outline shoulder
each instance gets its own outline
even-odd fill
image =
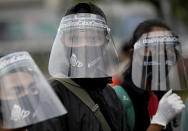
[[[71,103],[74,103],[80,100],[67,88],[64,84],[57,80],[52,79],[50,80],[49,81],[49,82],[52,88],[61,101],[65,106],[67,109],[69,105],[70,107],[72,106]]]
[[[53,88],[63,86],[64,88],[64,85],[60,82],[59,81],[54,79],[50,79],[49,82],[50,84]]]
[[[119,109],[119,111],[123,109],[121,108],[123,108],[120,100],[115,92],[112,87],[108,86],[106,87],[105,87],[103,91],[103,95],[106,101],[110,106],[111,104],[111,106],[113,109],[118,111]]]
[[[54,79],[50,79],[49,82],[52,88],[56,93],[56,94],[60,95],[61,93],[61,95],[65,93],[71,93],[71,91],[69,91],[67,87],[62,83],[59,81]]]
[[[112,98],[113,99],[117,99],[117,96],[115,92],[112,88],[113,87],[107,86],[103,89],[103,92],[104,96],[108,96]]]
[[[114,86],[113,88],[116,93],[118,97],[121,101],[124,107],[127,108],[131,106],[132,106],[132,102],[129,96],[126,91],[122,86],[118,85],[119,86]]]

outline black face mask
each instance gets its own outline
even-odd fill
[[[106,87],[108,85],[106,84],[112,83],[112,79],[111,77],[108,77],[104,78],[77,78],[71,79],[74,81],[82,87],[88,89],[92,89],[90,90],[94,89],[94,90],[98,89],[102,89]]]
[[[105,76],[103,75],[107,73],[104,72],[104,56],[105,54],[104,49],[104,45],[102,46],[96,46],[78,47],[67,47],[65,48],[69,48],[67,54],[67,58],[70,64],[71,64],[70,67],[72,69],[68,69],[70,70],[70,75],[72,71],[73,72],[76,73],[77,71],[82,72],[86,73],[84,74],[88,74],[92,73],[94,77],[95,76]],[[80,59],[76,57],[79,56],[80,56],[81,53],[85,52],[84,57],[83,57],[79,60]],[[102,71],[101,69],[102,67]]]
[[[144,75],[144,79],[145,78],[149,78],[148,79],[150,78],[151,80],[152,76],[152,69],[153,65],[151,64],[144,65],[146,64],[144,63],[151,63],[152,62],[152,58],[153,57],[149,56],[150,57],[144,56],[144,60],[143,71],[142,71]],[[145,77],[146,74],[148,76]]]
[[[160,64],[165,64],[161,66],[166,69],[164,70],[166,71],[164,75],[160,75],[161,77],[165,77],[165,78],[160,78],[160,80],[165,80],[166,76],[167,78],[168,76],[168,75],[173,65],[174,66],[176,63],[174,61],[169,58],[169,60],[165,60],[165,62],[163,63],[153,62],[152,60],[152,56],[145,56],[144,59],[144,63],[149,63],[147,64],[143,64],[143,70],[142,68],[143,78],[142,76],[143,80],[141,81],[145,82],[143,81],[147,81],[147,83],[152,84],[151,81],[152,80],[153,80],[152,76],[153,78],[152,74],[155,70],[158,71],[156,70],[160,70]],[[144,87],[147,86],[142,84],[143,88]],[[158,83],[161,81],[156,81],[156,83]],[[160,73],[159,71],[158,73]]]
[[[147,57],[149,56],[144,56],[144,59],[143,72],[147,70],[147,73],[145,73],[150,75],[152,73],[152,69],[158,69],[162,63],[164,68],[165,66],[165,68],[167,72],[166,71],[166,75],[167,77],[168,73],[171,69],[176,63],[176,61],[172,60],[174,59],[169,57],[168,60],[166,58],[165,62],[161,63],[157,62],[155,62],[152,60],[152,56]],[[144,64],[147,63],[149,64]]]
[[[84,65],[87,65],[87,63],[90,63],[96,59],[97,58],[102,56],[100,55],[104,55],[100,53],[103,52],[104,52],[104,45],[102,46],[88,46],[84,47],[86,46],[82,47],[65,47],[68,48],[67,51],[67,58],[70,59],[73,53],[74,54],[77,56],[79,56],[79,54],[84,53],[85,57],[87,57],[87,60],[81,61]]]
[[[20,111],[24,111],[29,112],[29,115],[25,118],[26,122],[27,120],[29,121],[33,119],[33,117],[35,110],[36,110],[39,103],[39,95],[26,95],[28,96],[24,96],[20,98],[13,100],[1,100],[1,106],[3,113],[1,111],[1,115],[0,116],[2,121],[4,119],[3,116],[4,112],[6,116],[11,116],[6,118],[7,120],[7,118],[11,119],[12,111],[13,109],[14,111],[15,106],[19,107],[20,109]],[[17,113],[21,113],[19,112],[14,112]],[[9,119],[8,121],[10,121]]]

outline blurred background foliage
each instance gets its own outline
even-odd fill
[[[172,15],[176,18],[180,20],[188,26],[188,14],[187,16],[188,8],[188,1],[186,0],[118,0],[116,1],[120,1],[124,2],[124,4],[133,2],[140,1],[149,2],[155,6],[159,12],[158,11],[159,15],[161,15],[162,17],[161,10],[161,5],[163,2],[161,1],[168,1],[168,3],[169,3],[171,7]],[[111,2],[108,0],[86,0],[88,1],[96,3],[102,1]],[[84,0],[73,0],[73,3],[82,2],[86,1]]]
[[[172,14],[173,14],[175,18],[179,19],[188,26],[188,14],[187,16],[188,8],[188,1],[186,0],[171,0],[172,10]]]

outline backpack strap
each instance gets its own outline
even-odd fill
[[[64,79],[56,78],[52,78],[60,82],[61,83],[67,88],[75,95],[86,105],[88,106],[90,110],[94,113],[96,117],[99,121],[103,129],[103,131],[111,131],[111,129],[103,115],[100,110],[99,105],[94,103],[94,102],[85,90],[83,89],[76,83],[70,79]]]
[[[116,93],[116,94],[120,100],[126,113],[126,117],[128,128],[129,126],[130,131],[133,131],[134,130],[135,122],[135,114],[133,105],[131,100],[129,96],[125,90],[119,85],[118,86],[114,86],[113,88]]]

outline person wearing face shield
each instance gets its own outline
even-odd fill
[[[127,120],[129,123],[130,117],[134,124],[128,124],[131,129],[135,131],[156,130],[162,130],[163,127],[166,127],[166,130],[172,130],[171,126],[167,126],[168,122],[178,114],[180,113],[185,106],[179,96],[172,92],[172,90],[186,90],[187,86],[187,76],[186,72],[179,72],[177,65],[181,65],[183,70],[184,68],[183,60],[181,54],[181,45],[176,34],[171,31],[170,28],[163,23],[157,20],[148,20],[138,25],[138,26],[134,32],[132,38],[130,42],[130,56],[131,62],[129,67],[124,74],[124,81],[120,85],[113,88],[117,94],[121,91],[125,93],[119,97],[123,104],[126,111],[127,116]],[[168,92],[165,94],[166,90]]]
[[[31,126],[37,123],[66,114],[67,111],[61,103],[57,96],[51,88],[32,59],[28,52],[17,52],[5,56],[0,59],[0,131],[25,131]]]
[[[79,3],[72,7],[67,11],[62,19],[51,51],[49,63],[49,72],[52,76],[51,85],[65,106],[68,112],[67,115],[41,123],[30,128],[29,131],[100,131],[128,131],[126,124],[124,111],[120,101],[111,87],[107,86],[111,81],[111,75],[114,71],[113,70],[115,65],[114,60],[117,60],[114,46],[110,34],[110,30],[106,22],[106,18],[102,10],[95,5],[89,2],[82,2],[84,3]]]

